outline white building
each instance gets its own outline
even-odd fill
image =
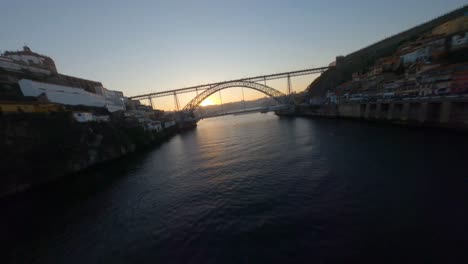
[[[163,129],[160,121],[151,121],[146,124],[148,130],[157,132],[161,132]]]
[[[90,122],[94,121],[94,115],[92,113],[86,112],[73,112],[73,116],[76,121],[82,123],[86,122]]]
[[[95,87],[97,94],[101,95],[105,98],[106,104],[106,106],[110,112],[120,111],[124,111],[126,110],[125,103],[125,98],[122,92],[121,91],[117,91],[109,90],[103,87]]]
[[[34,69],[41,69],[45,70],[49,73],[58,73],[56,68],[55,63],[50,57],[39,54],[34,52],[28,47],[24,45],[23,50],[19,51],[7,51],[3,54],[3,58],[9,59],[15,63],[27,67],[31,67]]]
[[[122,92],[108,90],[102,87],[99,87],[103,95],[89,92],[81,88],[39,82],[26,79],[23,79],[18,82],[21,90],[24,96],[28,96],[37,97],[44,94],[50,102],[67,105],[80,105],[96,107],[106,107],[111,112],[122,110],[123,111],[125,110],[124,97]]]
[[[106,101],[104,97],[93,93],[88,92],[81,88],[76,88],[65,86],[39,82],[25,79],[23,79],[18,82],[21,90],[24,96],[28,96],[37,97],[44,94],[50,102],[67,105],[80,105],[96,107],[106,107]]]
[[[80,111],[75,111],[77,112],[73,112],[73,117],[76,121],[81,123],[88,122],[99,122],[97,123],[104,122],[108,122],[110,121],[110,117],[107,115],[94,115],[93,113]]]
[[[451,42],[451,48],[453,49],[457,49],[466,46],[468,43],[468,32],[463,33],[465,34],[461,34],[455,35],[453,36]]]
[[[336,99],[338,99],[335,93],[329,90],[328,92],[327,90],[326,98],[329,103],[336,104],[338,100]]]
[[[175,121],[168,121],[164,123],[164,128],[168,128],[176,125]]]
[[[428,47],[423,47],[425,48],[421,48],[414,51],[401,56],[401,58],[404,64],[408,64],[413,63],[417,61],[425,61],[429,60],[431,53],[430,55],[430,51]]]
[[[50,75],[51,71],[42,68],[31,66],[26,65],[18,63],[13,60],[6,57],[1,57],[0,55],[0,68],[4,69],[4,70],[16,72],[21,72],[24,70],[31,71],[29,72],[46,75]]]

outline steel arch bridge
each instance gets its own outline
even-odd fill
[[[280,104],[286,103],[286,95],[279,91],[275,89],[265,85],[258,83],[246,81],[234,81],[232,82],[222,83],[215,86],[209,88],[204,91],[191,100],[183,109],[184,112],[192,112],[206,99],[211,95],[215,93],[224,89],[230,88],[237,87],[249,88],[264,93],[272,98]]]

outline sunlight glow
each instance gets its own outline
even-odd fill
[[[206,99],[199,105],[204,106],[214,105],[219,104],[213,100],[214,99],[208,98]]]

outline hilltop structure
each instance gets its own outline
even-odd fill
[[[27,70],[31,70],[33,72],[53,74],[58,74],[55,63],[50,57],[39,54],[34,52],[28,47],[24,45],[23,50],[19,51],[6,51],[3,55],[1,62],[1,66],[5,67],[6,69],[17,70],[23,69]],[[42,71],[37,70],[42,68]],[[10,66],[11,68],[7,67]]]
[[[33,52],[29,47],[24,46],[22,51],[6,51],[0,58],[0,68],[2,71],[0,75],[1,84],[0,91],[0,99],[10,101],[23,101],[26,99],[34,100],[39,98],[48,102],[66,105],[77,105],[95,107],[106,107],[110,112],[121,111],[125,110],[124,97],[122,92],[109,90],[103,87],[101,82],[94,81],[61,74],[57,70],[54,60],[50,57]]]

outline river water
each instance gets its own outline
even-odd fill
[[[174,137],[153,150],[102,166],[70,180],[14,198],[2,204],[1,235],[6,262],[21,263],[278,263],[292,262],[313,263],[367,262],[380,263],[461,263],[468,259],[468,143],[466,134],[388,126],[338,120],[317,120],[302,118],[279,118],[269,113],[202,119],[197,129]]]

